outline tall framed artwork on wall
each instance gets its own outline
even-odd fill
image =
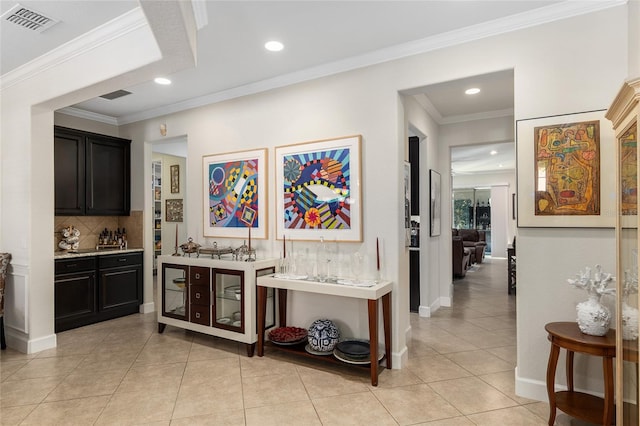
[[[584,112],[520,120],[516,121],[517,194],[517,219],[519,227],[613,227],[615,223],[615,201],[617,197],[614,173],[602,173],[615,167],[615,140],[611,123],[604,119],[604,110]]]
[[[246,238],[248,226],[252,229],[251,233],[252,237],[265,240],[268,236],[268,223],[267,210],[268,206],[267,189],[267,149],[261,149],[257,150],[243,151],[203,156],[203,236],[211,237]]]
[[[430,236],[439,236],[441,232],[441,176],[436,170],[430,170]]]
[[[361,135],[343,137],[275,147],[276,191],[276,239],[307,240],[316,240],[321,237],[330,241],[362,241],[361,154]]]

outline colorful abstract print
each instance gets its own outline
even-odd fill
[[[324,229],[347,230],[351,228],[350,205],[350,150],[346,148],[287,155],[283,156],[284,229]]]
[[[243,228],[250,226],[255,228],[259,226],[258,185],[258,159],[253,159],[212,164],[208,164],[209,220],[210,227]]]

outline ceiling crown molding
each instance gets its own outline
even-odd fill
[[[90,120],[107,124],[117,126],[120,124],[117,118],[110,116],[76,108],[72,107],[66,107],[55,111],[56,112],[71,116]]]
[[[365,54],[337,61],[226,90],[201,96],[172,104],[118,117],[119,124],[127,124],[190,109],[262,92],[344,72],[390,61],[501,34],[594,12],[626,4],[628,0],[605,0],[603,1],[570,1],[551,5],[528,12],[518,14],[426,38],[382,49]]]
[[[76,56],[92,50],[103,44],[147,25],[147,20],[141,8],[138,7],[72,40],[5,74],[0,77],[0,91],[4,90],[47,70],[57,66]]]

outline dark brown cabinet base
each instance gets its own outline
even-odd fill
[[[55,333],[139,312],[139,306],[142,300],[142,253],[135,252],[111,255],[96,256],[56,260],[55,291]]]

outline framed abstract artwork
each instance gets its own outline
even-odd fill
[[[362,241],[361,156],[361,135],[275,147],[276,179],[276,239],[307,240],[317,240],[321,237],[329,241]]]
[[[520,120],[516,121],[517,191],[517,218],[519,227],[613,227],[615,223],[615,177],[614,173],[602,173],[602,170],[613,170],[615,163],[614,137],[611,122],[604,119],[604,110]]]
[[[268,206],[267,191],[267,150],[263,149],[253,150],[203,156],[203,236],[209,237],[247,238],[247,227],[252,227],[251,233],[252,237],[265,240],[268,236],[268,219],[267,210]]]
[[[430,170],[430,236],[439,236],[441,232],[441,176],[436,170]]]

